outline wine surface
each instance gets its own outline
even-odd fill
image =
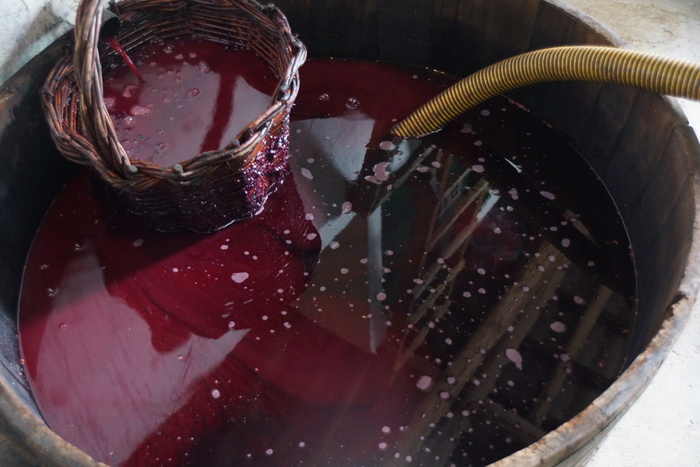
[[[121,143],[129,157],[155,163],[165,167],[170,167],[205,152],[221,149],[233,141],[242,129],[271,105],[277,79],[261,57],[249,50],[237,49],[215,42],[184,38],[166,42],[152,42],[130,52],[139,74],[135,75],[127,61],[116,61],[114,66],[108,68],[104,77],[104,99]]]
[[[85,173],[70,181],[47,213],[29,254],[21,293],[19,317],[21,349],[34,396],[49,426],[70,442],[110,465],[379,465],[412,462],[418,465],[485,465],[524,447],[574,416],[614,381],[624,365],[635,313],[634,267],[625,230],[604,186],[579,155],[546,124],[514,103],[500,97],[466,114],[445,129],[422,140],[394,141],[388,137],[390,126],[453,82],[453,78],[428,70],[363,61],[312,60],[301,68],[302,86],[292,114],[290,173],[257,216],[209,235],[155,232],[101,198]],[[203,88],[196,101],[213,100],[192,112],[201,116],[218,108],[221,91],[205,97]],[[152,76],[146,59],[141,67],[147,85]],[[148,139],[134,144],[134,150],[159,143]],[[197,50],[193,67],[204,57]]]

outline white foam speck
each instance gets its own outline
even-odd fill
[[[241,283],[248,279],[249,275],[247,272],[237,272],[239,273],[234,273],[231,275],[231,279],[235,282],[237,283]]]
[[[554,332],[561,333],[566,331],[566,325],[559,321],[557,321],[550,324],[550,327]]]
[[[522,370],[522,357],[519,351],[517,350],[512,348],[508,348],[505,352],[506,356],[510,360],[515,364],[518,369]]]
[[[419,379],[416,385],[417,388],[423,391],[425,391],[429,389],[432,383],[432,377],[431,377],[427,375],[422,375]]]
[[[379,144],[379,148],[382,150],[389,151],[395,148],[395,146],[391,141],[387,140],[384,141],[383,141]]]

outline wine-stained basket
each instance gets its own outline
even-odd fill
[[[99,40],[103,14],[101,0],[82,0],[77,10],[74,49],[56,64],[42,88],[42,103],[52,136],[60,152],[68,159],[92,168],[130,211],[140,215],[155,228],[166,231],[187,229],[202,232],[211,232],[237,220],[249,218],[261,209],[266,199],[287,171],[289,114],[299,88],[298,68],[305,62],[306,48],[292,33],[283,12],[271,5],[263,6],[252,0],[128,0],[110,4],[110,9],[122,21],[116,37],[127,52],[152,40],[165,40],[187,35],[251,50],[260,55],[280,80],[267,110],[243,129],[235,140],[218,150],[201,153],[169,168],[135,158],[129,158],[120,143],[104,101],[102,87],[102,70],[113,52]]]

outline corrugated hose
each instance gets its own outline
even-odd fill
[[[602,46],[561,46],[528,52],[496,63],[468,76],[444,91],[416,110],[392,128],[393,135],[405,138],[416,138],[435,132],[462,113],[478,104],[503,93],[532,84],[555,81],[584,81],[627,85],[677,97],[700,100],[700,64],[628,49]]]

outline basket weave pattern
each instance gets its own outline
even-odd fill
[[[161,230],[189,230],[211,232],[232,222],[250,217],[261,209],[266,199],[288,170],[289,113],[299,88],[298,68],[305,62],[306,50],[302,43],[292,35],[286,18],[275,6],[262,6],[251,0],[126,0],[112,6],[122,22],[117,38],[125,50],[131,50],[154,39],[165,40],[187,35],[252,50],[261,56],[280,80],[268,109],[241,131],[236,139],[221,149],[199,154],[172,167],[165,167],[149,162],[129,158],[119,142],[111,118],[103,101],[102,68],[117,55],[99,42],[102,13],[100,0],[85,0],[79,5],[76,21],[74,51],[59,61],[48,77],[42,90],[42,101],[53,139],[61,153],[70,160],[93,168],[129,210],[142,216],[153,226]]]

